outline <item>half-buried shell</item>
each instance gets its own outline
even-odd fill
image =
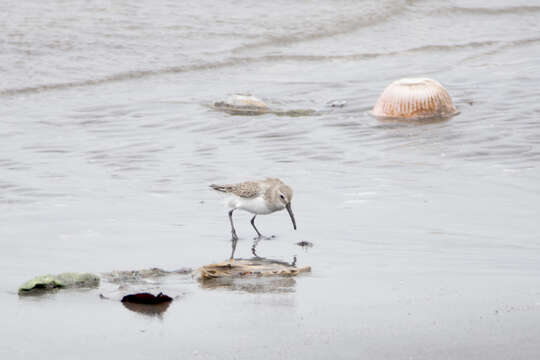
[[[396,81],[387,86],[377,101],[371,112],[373,116],[382,118],[405,119],[421,119],[443,117],[449,117],[458,113],[451,98],[445,88],[437,81],[427,78],[404,78]]]
[[[256,97],[251,95],[244,95],[236,94],[231,96],[224,101],[215,102],[214,107],[221,110],[231,113],[236,114],[261,114],[269,112],[269,108],[263,101]]]

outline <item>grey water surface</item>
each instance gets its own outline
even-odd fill
[[[534,359],[540,354],[540,8],[538,1],[253,1],[3,0],[0,4],[0,304],[0,359],[464,359]],[[259,256],[288,261],[297,256],[298,266],[310,265],[313,273],[293,278],[205,287],[186,275],[166,278],[151,285],[178,298],[158,314],[140,313],[98,295],[105,289],[69,290],[36,297],[18,297],[17,286],[36,275],[66,272],[105,272],[156,267],[172,270],[226,260],[231,250],[229,226],[222,200],[207,185],[268,177],[280,177],[295,190],[293,205],[299,229],[295,232],[285,211],[256,219],[262,233],[277,236],[256,245]],[[417,123],[381,122],[367,115],[380,93],[393,80],[415,76],[434,77],[448,89],[461,113],[449,120]],[[278,110],[316,109],[312,116],[233,116],[207,106],[234,93],[251,93]],[[247,213],[235,214],[239,236],[237,257],[250,257],[254,234]],[[343,108],[328,107],[332,101],[347,102]],[[314,246],[303,249],[295,243],[308,240]]]

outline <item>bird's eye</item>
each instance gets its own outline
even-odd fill
[[[285,199],[284,195],[281,194],[280,197],[281,199]]]

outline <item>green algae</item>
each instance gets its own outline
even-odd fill
[[[21,295],[34,293],[36,291],[43,291],[61,288],[86,288],[97,287],[99,286],[100,278],[96,275],[89,273],[60,273],[62,274],[52,275],[50,274],[36,277],[26,282],[18,288],[18,293]]]

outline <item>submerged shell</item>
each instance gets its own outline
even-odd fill
[[[214,107],[220,109],[227,111],[242,113],[242,112],[257,113],[264,113],[270,110],[269,109],[268,106],[261,100],[251,95],[241,95],[237,94],[229,97],[227,100],[214,103]]]
[[[457,114],[457,110],[454,105],[452,100],[445,88],[437,81],[427,78],[404,78],[396,81],[387,86],[377,101],[371,113],[373,115],[377,117],[407,119],[417,119],[437,117],[448,117]]]
[[[261,100],[251,95],[237,95],[232,96],[227,99],[225,103],[230,106],[239,108],[243,107],[258,108],[267,108],[267,105]]]

